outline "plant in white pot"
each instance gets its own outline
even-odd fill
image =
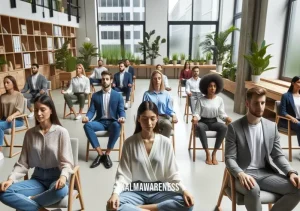
[[[173,65],[176,65],[178,61],[178,54],[177,53],[173,53],[172,56],[172,61]]]
[[[207,52],[206,57],[206,62],[208,65],[212,65],[213,64],[212,53],[211,52]]]
[[[161,39],[161,36],[157,36],[154,40],[155,41],[151,41],[151,36],[155,34],[155,30],[153,30],[149,32],[150,33],[145,32],[144,42],[139,42],[140,47],[140,51],[144,54],[145,54],[146,59],[149,58],[151,59],[151,64],[153,65],[155,64],[155,60],[158,56],[162,56],[159,53],[160,44],[166,43],[166,39],[164,38]]]
[[[268,67],[270,62],[270,58],[272,57],[270,54],[266,55],[266,51],[269,46],[273,44],[266,45],[264,40],[261,44],[260,48],[256,42],[253,42],[251,48],[251,53],[248,55],[244,55],[244,57],[248,62],[251,67],[252,71],[250,72],[252,73],[251,78],[254,83],[258,83],[260,81],[260,77],[263,72],[276,68],[274,67]]]
[[[205,36],[206,37],[204,41],[199,44],[203,47],[204,52],[214,52],[214,55],[216,59],[217,68],[217,72],[222,72],[222,65],[225,55],[231,50],[232,46],[232,45],[227,43],[227,39],[230,34],[236,30],[240,30],[232,25],[230,28],[224,31],[222,31],[217,34],[214,32],[210,33]]]
[[[181,53],[180,56],[181,65],[184,65],[185,64],[186,56],[184,53]]]

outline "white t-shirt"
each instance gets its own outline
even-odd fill
[[[296,117],[298,119],[300,119],[300,97],[294,96],[293,96],[295,107],[296,111],[295,109]]]
[[[264,143],[263,133],[262,126],[261,122],[257,123],[259,124],[254,125],[248,124],[250,135],[250,145],[249,147],[251,152],[251,162],[248,168],[249,169],[258,169],[265,168],[265,163],[266,151]]]

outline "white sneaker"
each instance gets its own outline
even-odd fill
[[[28,115],[28,118],[33,118],[34,116],[34,112],[30,112]]]
[[[126,110],[129,106],[128,103],[125,103],[125,108]]]
[[[75,118],[75,120],[79,120],[83,117],[81,115],[77,115]]]
[[[0,152],[0,160],[3,160],[4,158],[4,156],[2,152]]]

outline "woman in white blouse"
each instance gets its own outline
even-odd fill
[[[137,117],[135,133],[125,141],[123,148],[122,155],[118,169],[112,195],[107,203],[107,210],[130,211],[150,211],[155,210],[190,211],[193,209],[194,201],[192,196],[187,190],[182,183],[179,173],[170,139],[164,136],[159,134],[158,122],[158,110],[155,104],[150,101],[144,101],[139,107]]]
[[[209,165],[217,165],[216,152],[220,147],[225,136],[227,131],[227,125],[226,125],[217,121],[218,116],[222,120],[228,124],[231,122],[231,118],[227,116],[225,112],[223,99],[216,94],[221,92],[223,88],[223,80],[219,75],[215,74],[210,74],[202,77],[200,85],[200,92],[205,95],[197,100],[196,106],[193,115],[193,122],[196,126],[196,133],[198,136],[206,153],[206,163]],[[216,140],[213,151],[212,153],[212,158],[208,149],[208,145],[207,140],[206,131],[217,131]]]
[[[76,77],[72,78],[72,79],[68,88],[66,91],[62,90],[61,93],[64,94],[64,98],[68,106],[75,116],[76,121],[77,120],[81,119],[84,106],[87,96],[90,92],[90,82],[88,77],[87,79],[84,68],[82,64],[78,64],[76,68]],[[75,109],[74,108],[72,100],[73,99],[72,95],[76,97],[79,103],[79,112],[78,116],[77,113]]]
[[[34,109],[36,121],[36,126],[28,130],[25,135],[21,155],[7,181],[3,182],[0,187],[0,201],[9,206],[20,211],[46,211],[45,207],[57,203],[68,194],[68,187],[67,182],[74,165],[71,144],[69,134],[67,130],[61,126],[57,116],[54,104],[50,97],[46,95],[42,95],[35,99]],[[35,168],[31,179],[18,182],[17,181],[24,178],[30,168]]]

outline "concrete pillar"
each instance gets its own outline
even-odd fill
[[[244,55],[249,53],[251,48],[252,40],[259,43],[263,42],[266,22],[268,0],[243,0],[242,13],[240,36],[239,48],[238,59],[237,73],[236,82],[236,90],[234,98],[234,112],[241,114],[245,114],[246,110],[245,104],[246,92],[245,85],[245,81],[249,81],[251,78],[251,70],[248,62],[244,59]]]

